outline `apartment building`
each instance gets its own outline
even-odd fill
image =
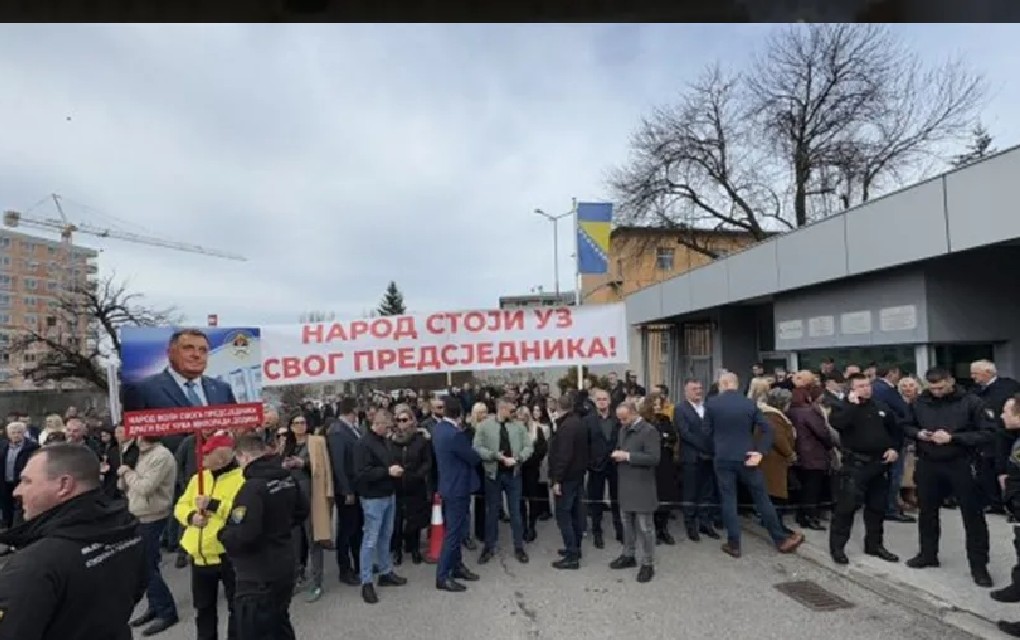
[[[97,270],[95,260],[97,251],[41,237],[0,229],[0,389],[29,389],[37,387],[25,375],[45,353],[45,346],[37,345],[23,353],[12,353],[10,348],[26,331],[34,331],[66,344],[87,347],[94,336],[89,335],[89,318],[76,317],[61,310],[61,302],[83,286],[95,285],[93,277]]]

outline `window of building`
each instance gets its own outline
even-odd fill
[[[7,256],[0,256],[0,266],[5,267],[10,267],[12,263],[11,257]]]
[[[0,237],[0,247],[7,248],[9,248],[11,244],[11,239],[8,237]]]
[[[798,352],[798,366],[802,369],[809,369],[817,372],[820,368],[822,359],[828,357],[833,358],[836,370],[843,371],[848,364],[855,364],[862,369],[873,362],[880,366],[898,366],[903,373],[917,374],[916,354],[913,345],[897,345],[893,346],[851,347],[804,351]]]
[[[7,371],[1,370],[0,371],[0,382],[5,382],[9,381],[10,377],[10,375]]]
[[[11,290],[13,287],[13,277],[6,275],[0,275],[0,289]]]
[[[48,300],[48,306],[51,310],[59,308],[60,304],[59,302],[54,300],[50,300],[49,302]]]
[[[674,269],[675,251],[673,248],[663,247],[656,248],[656,269],[663,271],[671,271]]]
[[[0,346],[9,346],[10,342],[10,335],[7,333],[0,333]]]
[[[4,294],[0,294],[0,308],[9,308],[11,305],[11,296]]]
[[[57,323],[57,318],[54,316],[47,316],[46,321],[46,325],[49,329],[50,328],[56,327]]]
[[[47,286],[48,291],[51,292],[56,292],[58,288],[58,283],[54,281],[48,281]]]
[[[22,354],[22,363],[35,363],[37,360],[37,355],[34,353],[27,352]]]
[[[38,327],[39,319],[36,314],[28,314],[24,316],[25,320],[25,324],[29,327],[34,328]]]
[[[52,256],[53,254],[54,256],[56,252],[56,248],[50,245],[47,249],[48,254]]]
[[[32,308],[36,307],[38,303],[38,299],[33,296],[28,296],[24,298],[24,302],[27,307]]]
[[[29,291],[36,291],[38,288],[38,281],[33,278],[26,278],[24,281],[25,289]]]
[[[0,325],[11,325],[11,315],[6,313],[2,313],[4,314],[0,314]]]
[[[0,364],[8,364],[10,361],[10,353],[5,351],[6,352],[0,353]]]

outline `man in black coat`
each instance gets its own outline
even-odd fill
[[[976,385],[971,391],[984,402],[986,414],[996,425],[994,440],[980,451],[975,461],[976,475],[983,497],[990,513],[1001,514],[1005,513],[998,476],[1005,474],[1011,449],[1016,439],[1016,433],[1006,428],[1001,417],[1006,401],[1020,392],[1020,383],[1011,378],[999,376],[995,364],[987,360],[979,360],[971,363],[970,374]]]
[[[589,441],[589,455],[587,485],[586,490],[593,542],[596,548],[604,548],[602,521],[605,504],[606,492],[608,488],[611,513],[616,539],[621,542],[623,535],[622,522],[618,499],[618,490],[616,466],[609,454],[616,449],[620,427],[619,421],[611,410],[611,399],[608,391],[596,388],[591,394],[596,409],[582,419]]]
[[[129,618],[148,585],[144,548],[135,517],[128,512],[126,501],[112,500],[100,490],[100,461],[90,449],[69,443],[53,443],[31,456],[21,475],[23,480],[14,493],[22,501],[26,521],[0,535],[0,542],[19,549],[0,571],[0,640],[119,640],[131,637]]]
[[[356,403],[354,398],[346,397],[340,401],[337,420],[330,425],[326,436],[332,466],[335,502],[337,506],[337,530],[335,546],[341,582],[353,586],[360,585],[360,551],[362,539],[363,515],[355,490],[354,448],[363,434],[357,426]]]
[[[589,455],[588,432],[575,412],[575,393],[569,392],[560,396],[557,401],[560,414],[556,430],[549,444],[548,467],[549,480],[555,499],[556,520],[565,545],[561,552],[561,559],[552,563],[553,567],[559,569],[578,569],[581,556],[581,544],[584,527],[582,506],[584,477],[588,465]]]

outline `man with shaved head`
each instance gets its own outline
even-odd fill
[[[720,496],[722,516],[728,537],[721,550],[736,559],[741,555],[740,541],[741,525],[737,509],[737,482],[746,486],[770,536],[781,553],[792,553],[805,540],[802,533],[787,534],[767,494],[762,473],[759,467],[764,453],[771,449],[772,437],[771,427],[754,401],[740,393],[737,374],[725,372],[720,375],[717,383],[719,394],[705,402],[705,428],[714,446],[714,462]]]

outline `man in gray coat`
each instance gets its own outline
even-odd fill
[[[656,468],[660,461],[661,451],[659,431],[652,425],[640,418],[634,402],[626,401],[617,406],[617,416],[621,424],[617,449],[610,456],[617,465],[619,502],[623,523],[623,553],[609,565],[613,569],[625,569],[640,566],[636,581],[643,583],[649,582],[654,575],[655,530],[653,516],[658,506],[656,486]]]

